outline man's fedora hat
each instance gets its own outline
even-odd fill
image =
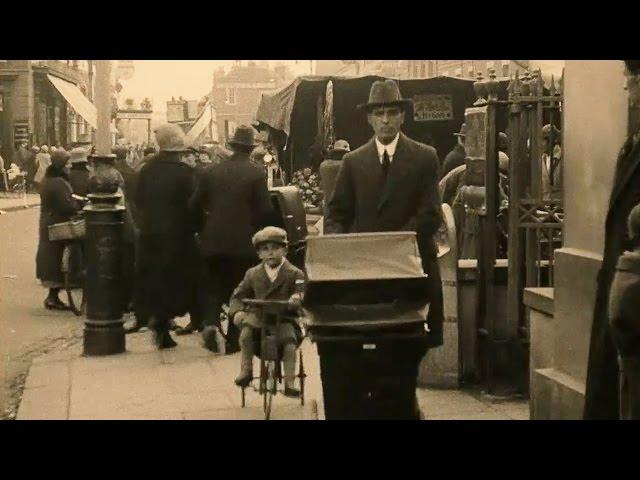
[[[255,133],[253,128],[249,126],[245,125],[239,125],[236,129],[232,138],[228,142],[229,145],[234,146],[255,147]]]
[[[460,131],[461,132],[457,133],[452,134],[455,136],[466,137],[467,127],[466,128],[466,123],[462,123],[461,128],[460,126]]]
[[[172,124],[166,124],[157,128],[155,131],[156,140],[160,151],[179,152],[183,152],[186,150],[184,133],[179,126]]]
[[[406,109],[413,102],[409,99],[403,99],[400,93],[398,84],[394,80],[388,79],[383,81],[375,81],[372,85],[370,91],[369,99],[367,103],[358,105],[358,108],[370,110],[368,109],[381,106],[401,106]]]

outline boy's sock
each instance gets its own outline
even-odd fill
[[[241,331],[239,341],[241,349],[241,370],[240,374],[236,379],[235,383],[241,386],[245,386],[250,382],[252,377],[253,355],[254,355],[252,330],[250,326],[244,326]]]
[[[283,354],[282,358],[283,362],[284,377],[285,383],[285,388],[294,389],[296,374],[295,370],[296,364],[296,357],[297,349],[294,344],[288,344],[283,347]]]

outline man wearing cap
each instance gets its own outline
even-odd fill
[[[415,231],[424,271],[428,276],[430,307],[427,321],[430,328],[428,346],[435,347],[443,345],[442,326],[443,320],[442,289],[436,255],[437,249],[433,238],[442,222],[440,198],[438,188],[438,160],[436,151],[433,147],[414,141],[400,131],[409,101],[402,98],[397,84],[394,80],[375,81],[371,89],[368,103],[360,106],[366,109],[369,123],[374,131],[374,136],[369,142],[344,156],[334,192],[328,203],[328,210],[324,225],[325,233],[340,233],[402,231]]]
[[[264,176],[264,169],[250,161],[250,154],[255,147],[255,134],[252,127],[241,125],[236,130],[233,137],[228,143],[233,153],[229,159],[208,168],[202,177],[191,203],[193,211],[197,216],[206,216],[200,237],[201,247],[207,262],[214,295],[213,302],[205,317],[205,328],[203,335],[206,348],[215,349],[215,343],[222,306],[229,301],[234,288],[239,284],[247,270],[259,262],[251,242],[252,236],[261,228],[267,225],[273,209]],[[226,354],[239,351],[238,337],[239,333],[237,327],[231,324],[228,328]]]
[[[442,166],[442,170],[440,178],[444,178],[449,172],[458,167],[465,164],[466,152],[465,153],[464,143],[466,136],[466,125],[464,122],[461,126],[459,133],[454,133],[456,140],[456,144],[450,152],[446,156]]]
[[[156,344],[159,349],[170,348],[176,345],[169,333],[170,321],[189,312],[194,307],[198,266],[198,253],[194,235],[196,230],[194,218],[188,207],[188,202],[193,192],[193,178],[191,169],[181,160],[186,149],[183,132],[177,125],[165,124],[157,129],[155,133],[160,152],[156,158],[146,164],[140,172],[135,197],[135,202],[139,215],[139,241],[136,286],[136,317],[150,318],[149,325],[154,330]]]
[[[329,151],[326,159],[320,164],[319,169],[320,183],[324,196],[325,212],[326,214],[326,205],[333,193],[338,173],[342,164],[342,160],[345,154],[350,152],[350,144],[345,140],[337,140],[333,145]]]

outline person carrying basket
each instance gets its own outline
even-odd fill
[[[252,242],[261,260],[260,264],[249,269],[241,282],[233,293],[230,302],[229,317],[240,330],[241,366],[241,373],[235,380],[236,386],[245,387],[249,385],[253,377],[252,368],[255,344],[259,342],[261,330],[266,320],[262,314],[253,308],[244,306],[243,299],[278,300],[285,300],[289,302],[289,311],[277,325],[267,325],[270,334],[278,337],[278,345],[282,350],[282,356],[285,386],[285,395],[291,397],[299,397],[301,391],[294,386],[297,349],[302,340],[302,331],[297,321],[298,317],[297,311],[301,305],[300,295],[296,291],[296,281],[304,281],[304,272],[291,264],[286,258],[288,244],[286,231],[280,228],[269,226],[257,232],[252,238]]]

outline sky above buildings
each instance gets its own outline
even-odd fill
[[[137,105],[145,97],[149,97],[153,102],[155,110],[165,110],[167,100],[181,96],[186,99],[200,99],[209,92],[212,86],[213,71],[222,66],[228,71],[233,64],[234,60],[134,60],[135,71],[132,79],[120,81],[123,86],[120,98],[133,98]],[[310,74],[309,60],[287,60],[281,62],[288,65],[294,75]],[[279,61],[269,60],[269,66],[273,67]],[[117,61],[113,61],[113,66],[117,65]],[[244,66],[248,61],[242,60]]]

